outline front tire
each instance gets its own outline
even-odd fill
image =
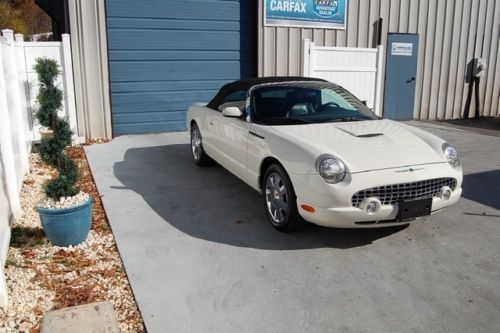
[[[296,201],[296,196],[290,180],[284,169],[279,164],[272,164],[267,169],[264,176],[263,183],[264,200],[267,218],[274,228],[282,232],[289,232],[300,229],[305,226],[305,222],[298,212]]]
[[[204,166],[208,165],[210,161],[209,157],[204,150],[203,145],[201,133],[197,125],[193,124],[191,127],[191,149],[193,161],[196,164],[200,166]]]

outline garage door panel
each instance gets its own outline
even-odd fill
[[[155,92],[144,92],[122,93],[114,94],[114,102],[116,106],[133,104],[144,105],[147,103],[154,103],[158,102],[163,103],[171,102],[188,101],[202,100],[207,98],[211,99],[217,91],[215,90],[200,90],[196,91],[177,91]]]
[[[226,60],[239,61],[240,57],[240,52],[231,50],[227,51],[214,50],[204,51],[198,50],[195,52],[191,50],[188,51],[178,50],[110,50],[109,55],[113,60],[113,62],[131,60],[142,60],[147,59],[152,61],[157,60],[165,61],[166,60],[192,60],[201,61],[209,59],[214,60]]]
[[[179,91],[185,91],[192,90],[190,91],[202,90],[206,91],[209,90],[216,91],[227,81],[223,80],[194,80],[192,81],[154,81],[132,82],[122,82],[112,83],[111,88],[115,93],[136,92],[156,92]]]
[[[187,111],[188,107],[195,102],[199,102],[208,103],[213,95],[208,97],[208,93],[206,96],[200,96],[187,100],[172,101],[170,100],[166,101],[162,101],[134,100],[133,103],[117,103],[113,104],[113,117],[119,114],[126,113],[135,113],[144,112],[144,116],[146,116],[146,112],[163,112],[168,113],[174,110],[183,110]],[[112,118],[116,124],[119,123],[119,119]]]
[[[240,62],[219,61],[221,62],[207,61],[191,62],[177,61],[175,62],[114,62],[110,63],[110,71],[114,82],[133,81],[144,81],[167,80],[176,77],[186,80],[203,79],[230,79],[236,77],[235,73],[239,72],[240,66]]]
[[[113,116],[114,124],[120,124],[119,119],[115,119],[117,115],[125,113],[130,113],[143,112],[145,116],[147,112],[163,112],[168,115],[173,110],[185,110],[186,113],[188,107],[194,102],[207,102],[210,98],[201,98],[198,100],[183,101],[179,101],[173,102],[174,101],[162,102],[148,102],[142,103],[128,104],[114,105],[114,111]],[[147,120],[145,117],[144,119],[146,122]]]
[[[140,50],[148,49],[161,50],[238,50],[240,42],[239,36],[239,32],[235,31],[183,31],[181,34],[177,31],[167,30],[149,30],[146,37],[144,30],[118,29],[108,29],[108,46],[110,50],[120,49],[129,50],[137,49]]]
[[[187,111],[187,108],[194,102],[207,102],[211,99],[208,96],[202,97],[203,96],[189,100],[171,101],[143,101],[142,103],[139,101],[134,101],[133,103],[121,104],[115,104],[116,110],[115,114],[117,115],[122,113],[149,112],[164,112],[167,114],[175,110],[183,110]],[[119,123],[118,118],[116,123]]]
[[[186,129],[185,120],[180,121],[156,122],[148,122],[128,124],[114,124],[114,134],[116,135],[137,134],[157,132],[161,132],[182,131]],[[154,129],[154,131],[151,130]]]
[[[241,28],[239,22],[233,21],[211,20],[191,20],[193,19],[179,20],[151,19],[152,18],[125,18],[119,17],[117,18],[109,18],[107,23],[109,29],[119,28],[157,30],[195,30],[202,31],[206,30],[221,31],[237,31]]]
[[[230,20],[235,17],[239,17],[240,13],[239,1],[229,1],[208,0],[190,1],[152,0],[145,1],[128,0],[107,0],[107,11],[115,17],[137,17],[150,18],[173,19],[193,19],[194,17],[200,20],[207,19]]]
[[[142,112],[130,113],[116,114],[115,116],[118,121],[123,124],[130,123],[142,123],[146,118],[148,122],[158,122],[181,121],[185,121],[185,110],[179,110],[177,111],[170,111],[168,114],[162,111],[152,112]]]

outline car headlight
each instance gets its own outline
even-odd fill
[[[331,155],[322,155],[317,158],[316,167],[320,175],[327,183],[334,184],[339,182],[343,180],[346,173],[346,169],[344,163],[339,159]]]
[[[458,153],[454,147],[447,143],[442,144],[442,151],[443,149],[444,156],[447,161],[452,167],[456,168],[460,167],[461,163],[459,158]]]

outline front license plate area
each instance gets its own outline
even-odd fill
[[[412,219],[417,217],[426,216],[431,214],[432,204],[432,198],[426,198],[424,199],[420,199],[405,201],[403,201],[398,204],[399,208],[398,215],[397,213],[396,220],[401,221]]]

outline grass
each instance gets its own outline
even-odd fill
[[[9,267],[10,266],[19,268],[23,268],[24,267],[23,263],[20,262],[11,255],[10,250],[7,255],[6,261],[5,263],[5,267]]]

